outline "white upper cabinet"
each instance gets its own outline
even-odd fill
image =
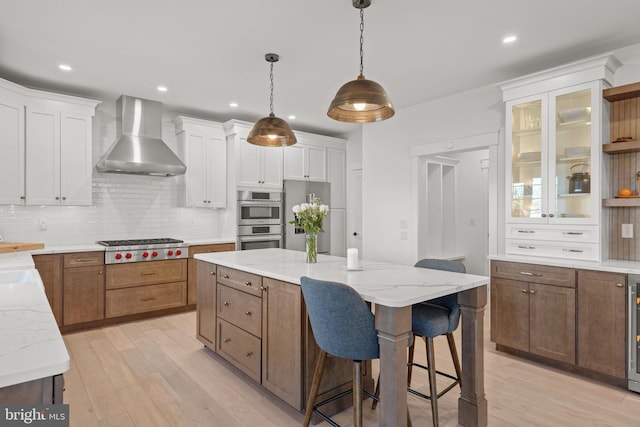
[[[506,232],[505,251],[509,253],[600,260],[600,242],[602,178],[602,148],[603,134],[608,140],[608,117],[601,91],[609,86],[619,62],[609,53],[544,72],[506,82],[501,85],[506,106],[506,134],[505,154],[507,165],[505,178]]]
[[[253,123],[232,120],[224,123],[224,127],[228,140],[229,145],[233,151],[236,186],[243,189],[269,189],[281,191],[283,186],[283,149],[279,147],[263,147],[248,143],[246,139]]]
[[[211,122],[182,116],[178,116],[175,121],[180,146],[187,169],[185,175],[185,207],[225,208],[227,192],[227,146],[222,123]]]
[[[0,204],[24,204],[25,196],[24,178],[25,154],[24,104],[11,95],[10,91],[5,91],[0,86],[0,157],[4,163],[0,170]]]
[[[0,80],[0,136],[2,140],[0,151],[3,159],[9,159],[0,174],[3,179],[3,187],[0,191],[0,204],[52,205],[92,205],[92,121],[98,101],[50,93],[28,89],[4,80]]]
[[[301,180],[320,181],[324,182],[327,181],[327,148],[318,146],[308,145],[298,142],[297,144],[290,146],[284,148],[284,179]]]

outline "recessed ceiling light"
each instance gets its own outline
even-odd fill
[[[517,39],[518,38],[514,35],[510,35],[503,38],[503,43],[505,44],[509,44],[514,43]]]
[[[159,86],[158,85],[157,90],[161,92],[166,92],[168,90],[167,87],[163,86]]]
[[[59,67],[60,70],[67,71],[71,71],[72,69],[73,68],[69,65],[65,64],[60,64]]]
[[[233,108],[236,108],[240,105],[236,102],[231,102],[230,101],[229,106]]]
[[[292,120],[296,119],[296,116],[294,115],[290,115],[289,114],[288,119]]]

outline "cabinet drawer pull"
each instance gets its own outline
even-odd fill
[[[563,251],[566,252],[576,253],[580,253],[584,252],[583,250],[575,249],[571,249],[563,248]]]
[[[523,249],[533,250],[537,248],[534,246],[530,246],[518,245],[518,248]]]
[[[250,311],[246,311],[245,314],[247,316],[251,316],[252,314],[252,312]]]
[[[229,306],[229,303],[226,301],[224,301],[223,304],[225,306]]]
[[[583,232],[574,232],[568,231],[570,232],[563,232],[564,236],[565,235],[580,236],[584,234]]]
[[[522,289],[521,292],[523,293],[527,293],[529,292],[525,289]]]
[[[216,273],[213,271],[212,272],[211,270],[210,275],[215,276]]]
[[[552,218],[555,216],[552,212],[550,215],[549,213],[549,217]]]
[[[156,300],[156,298],[154,297],[144,297],[146,298],[141,298],[140,301],[142,302],[146,302]]]
[[[143,276],[155,275],[157,273],[155,272],[141,272],[140,274]]]
[[[245,284],[246,286],[251,287],[252,285],[253,284],[249,281],[246,281]]]
[[[542,212],[541,217],[546,218],[547,216],[547,214],[543,213]]]
[[[540,277],[543,275],[540,273],[536,273],[524,271],[520,271],[520,274],[522,275],[529,276],[533,276]]]
[[[24,196],[20,196],[21,201],[22,200],[26,200],[26,197]]]
[[[534,290],[530,290],[529,293],[531,294],[535,294],[535,291]]]
[[[252,353],[254,352],[251,351],[247,352],[245,356],[248,358],[249,358],[254,354]]]
[[[80,259],[76,259],[75,262],[91,262],[96,260],[93,258],[78,258]]]
[[[229,276],[227,274],[223,274],[223,278],[225,279],[229,279]]]
[[[537,232],[533,230],[518,230],[518,233],[527,234],[534,234]]]
[[[226,338],[225,340],[224,338],[224,343],[229,343],[231,340],[231,338]]]
[[[617,282],[616,287],[620,288],[624,287],[624,285],[620,283],[618,283]]]
[[[261,286],[260,289],[262,291],[267,291],[268,289],[267,287]]]

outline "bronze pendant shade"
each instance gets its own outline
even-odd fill
[[[275,116],[273,106],[273,64],[279,60],[279,55],[272,53],[265,54],[265,60],[270,63],[270,115],[257,121],[249,133],[247,139],[248,142],[255,145],[271,147],[277,147],[288,146],[296,144],[297,140],[292,130],[286,121]]]
[[[363,41],[364,19],[364,9],[370,5],[371,0],[352,0],[353,6],[360,9],[361,24],[360,27],[360,73],[356,80],[353,80],[343,85],[338,91],[331,103],[327,115],[334,120],[355,123],[367,123],[379,121],[387,119],[393,116],[395,112],[392,104],[386,92],[382,86],[376,82],[365,78],[363,72]]]

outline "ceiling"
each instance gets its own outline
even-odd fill
[[[114,102],[121,93],[159,101],[169,110],[206,119],[222,121],[233,118],[254,121],[269,114],[269,67],[263,56],[268,52],[279,53],[280,61],[274,65],[275,114],[289,121],[294,129],[339,136],[360,125],[336,122],[325,116],[328,106],[339,87],[359,74],[359,13],[348,0],[244,0],[222,1],[200,0],[32,0],[26,1],[0,0],[0,77],[27,86]],[[365,10],[364,75],[384,86],[397,109],[522,75],[640,42],[640,0],[493,0],[484,2],[476,0],[372,0],[372,5]],[[502,38],[513,33],[519,37],[513,45],[503,45]],[[67,73],[57,68],[62,62],[74,68]],[[163,93],[156,91],[160,84],[169,89]],[[228,106],[233,100],[240,105],[236,109]]]

